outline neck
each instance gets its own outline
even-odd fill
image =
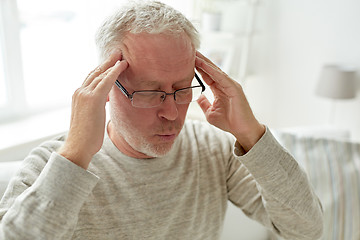
[[[124,154],[129,157],[140,159],[146,159],[153,158],[149,156],[136,150],[132,147],[129,144],[120,134],[118,134],[112,122],[110,121],[107,128],[108,135],[111,140],[118,149],[120,151]]]

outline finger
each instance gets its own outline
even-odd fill
[[[90,77],[94,75],[94,74],[97,70],[99,74],[101,73],[100,70],[102,70],[98,67],[100,66],[97,67],[90,72],[85,79],[82,84],[83,88],[84,87],[88,86],[91,82],[91,81]],[[93,79],[95,77],[92,77],[92,78]]]
[[[208,85],[215,96],[226,96],[227,94],[226,87],[214,81],[210,75],[208,73],[201,69],[197,67],[196,66],[197,71],[201,74],[202,78],[207,85]]]
[[[89,74],[85,80],[83,84],[83,86],[87,86],[98,76],[106,71],[115,64],[117,60],[121,60],[122,59],[122,55],[121,51],[115,50],[104,62],[97,67],[91,72]]]
[[[196,51],[196,56],[205,61],[210,65],[215,68],[219,70],[221,70],[218,66],[209,59],[203,55],[203,54],[198,51]]]
[[[125,60],[118,60],[108,73],[98,84],[96,88],[97,91],[107,94],[109,93],[112,87],[119,76],[128,66],[128,62]]]
[[[195,65],[196,66],[198,70],[199,69],[203,70],[213,81],[219,84],[224,88],[231,87],[233,83],[232,84],[232,79],[228,77],[229,76],[220,69],[212,66],[204,60],[196,56]]]
[[[91,90],[95,89],[99,83],[103,80],[112,69],[113,68],[109,68],[104,72],[102,73],[91,82],[87,87]]]
[[[210,86],[214,83],[214,81],[205,71],[200,68],[196,66],[196,69],[200,74],[205,83]]]
[[[201,95],[197,101],[200,107],[204,113],[205,114],[206,114],[212,105],[211,104],[208,99],[207,99],[205,95]]]
[[[103,70],[101,71],[105,71],[109,68],[115,65],[118,60],[122,60],[122,52],[119,50],[114,50],[116,51],[112,52],[105,62],[100,65],[100,68]]]
[[[211,76],[209,76],[206,72],[201,69],[196,68],[198,69],[196,70],[201,74],[202,78],[204,81],[210,88],[214,95],[217,95],[224,92],[224,87],[223,87],[218,84],[213,80],[212,80]]]

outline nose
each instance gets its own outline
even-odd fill
[[[174,95],[171,95],[167,96],[160,106],[160,109],[158,114],[160,118],[162,118],[173,121],[174,120],[178,117],[178,110],[177,105],[173,96]]]

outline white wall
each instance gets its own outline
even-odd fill
[[[358,81],[360,69],[360,0],[261,0],[257,12],[256,32],[252,46],[250,61],[250,75],[244,87],[254,111],[260,120],[273,128],[330,124],[329,119],[332,104],[331,100],[319,97],[314,94],[317,79],[322,66],[326,63],[334,63],[349,64],[358,68]],[[353,100],[342,100],[337,102],[334,123],[337,127],[350,129],[353,139],[360,140],[360,94],[358,90],[358,97]]]

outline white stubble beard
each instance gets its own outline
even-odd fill
[[[116,133],[120,137],[122,137],[127,144],[136,151],[144,154],[150,157],[156,158],[157,157],[161,157],[165,156],[169,152],[170,152],[176,140],[175,138],[174,142],[165,143],[161,143],[157,144],[148,142],[144,137],[142,137],[144,133],[143,133],[136,128],[130,123],[121,120],[117,117],[118,114],[111,109],[111,119],[119,119],[117,122],[113,121],[112,122],[114,126]],[[171,125],[169,125],[167,130],[174,128],[178,131],[180,131],[183,125],[179,123],[174,123]],[[162,126],[155,129],[160,132],[166,130],[166,126]]]

